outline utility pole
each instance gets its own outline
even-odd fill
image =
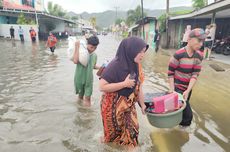
[[[36,25],[39,26],[38,17],[36,10],[35,13]]]
[[[144,23],[144,17],[143,4],[143,0],[141,0],[142,14],[142,22],[143,30],[142,28],[143,32],[143,38],[145,41],[145,36]]]
[[[117,16],[118,8],[120,7],[117,6],[115,7],[114,7],[116,11],[116,19],[114,20],[117,20]]]
[[[169,21],[169,0],[166,0],[166,48],[170,47],[169,46],[169,31],[168,27]]]

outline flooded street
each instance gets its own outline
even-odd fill
[[[101,94],[98,89],[98,77],[94,75],[94,91],[92,99],[93,103],[92,108],[86,108],[77,102],[77,97],[74,93],[74,86],[73,82],[74,76],[75,66],[67,57],[66,51],[67,47],[67,42],[63,41],[59,43],[54,55],[50,55],[50,52],[44,47],[45,43],[41,42],[37,44],[15,42],[0,40],[1,50],[0,63],[0,152],[73,152],[90,151],[107,152],[120,151],[122,150],[112,145],[101,144],[99,138],[103,135],[103,131],[100,110],[100,98]],[[217,72],[208,65],[214,61],[205,61],[199,80],[195,88],[190,102],[193,108],[194,116],[192,127],[188,130],[181,130],[177,127],[170,129],[158,129],[151,126],[148,122],[146,116],[143,116],[138,108],[138,117],[140,125],[140,132],[139,137],[140,147],[138,151],[159,152],[202,152],[206,151],[211,152],[230,152],[230,117],[230,71],[221,72]],[[150,49],[146,56],[143,64],[146,77],[144,88],[145,92],[158,92],[167,90],[167,66],[170,56],[168,52],[160,52],[156,54]],[[98,65],[100,65],[107,59],[113,59],[120,41],[111,35],[106,36],[99,36],[100,44],[96,52],[98,56]],[[230,65],[218,63],[222,68],[230,69]]]

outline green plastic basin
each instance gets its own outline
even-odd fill
[[[158,114],[146,112],[147,118],[150,124],[155,127],[160,128],[171,128],[178,125],[182,120],[183,110],[184,110],[186,106],[186,102],[183,101],[183,105],[179,110],[168,113],[162,114]]]

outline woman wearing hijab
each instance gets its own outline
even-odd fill
[[[126,145],[134,147],[138,145],[138,139],[139,127],[138,123],[136,110],[135,103],[138,102],[144,115],[146,107],[144,103],[144,98],[142,90],[143,77],[141,69],[140,63],[145,53],[149,46],[141,39],[136,37],[129,37],[121,42],[115,57],[103,72],[100,81],[100,89],[103,93],[101,103],[101,113],[103,122],[104,130],[104,142],[111,142],[116,143],[120,145]]]

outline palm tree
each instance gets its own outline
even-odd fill
[[[94,29],[96,26],[96,17],[91,17],[90,20],[90,22]]]
[[[56,16],[63,17],[67,17],[66,14],[67,14],[65,10],[63,10],[63,9],[60,5],[56,4],[51,3],[53,2],[48,2],[48,10],[49,14]]]
[[[137,21],[142,19],[141,6],[139,6],[141,5],[137,6],[135,10],[130,10],[127,12],[127,16],[128,16],[126,20],[126,21],[129,26],[136,22],[137,22]],[[144,17],[147,16],[146,12],[145,14],[144,12]]]
[[[208,5],[208,0],[192,0],[193,6],[195,9],[199,9],[207,5]]]

